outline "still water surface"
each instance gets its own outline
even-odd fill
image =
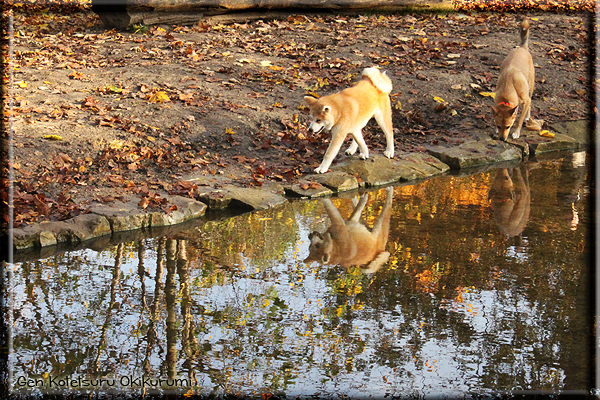
[[[13,312],[12,388],[25,393],[47,390],[65,392],[101,388],[137,393],[160,390],[219,395],[268,396],[370,397],[421,395],[489,394],[518,390],[589,390],[592,363],[590,268],[588,238],[590,177],[583,152],[559,159],[463,176],[445,176],[419,183],[322,200],[292,202],[281,208],[205,223],[177,235],[124,243],[101,250],[77,250],[41,260],[16,264],[12,274]]]

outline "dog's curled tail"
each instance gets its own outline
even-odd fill
[[[529,32],[529,21],[526,19],[524,19],[521,24],[520,30],[520,34],[521,40],[520,47],[524,48],[528,50]]]
[[[362,73],[362,78],[368,78],[377,89],[387,94],[391,93],[392,89],[392,83],[389,77],[385,73],[381,73],[378,68],[373,67],[365,68]]]

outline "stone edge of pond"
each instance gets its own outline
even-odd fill
[[[12,230],[14,247],[17,252],[34,248],[45,248],[59,244],[77,246],[94,239],[114,236],[120,233],[136,230],[150,230],[154,228],[178,225],[204,216],[207,210],[239,209],[245,211],[261,210],[276,207],[286,202],[288,198],[318,198],[348,191],[428,178],[456,169],[461,170],[509,161],[519,162],[543,153],[567,150],[573,151],[586,148],[591,142],[591,123],[587,121],[567,121],[549,127],[556,133],[554,138],[541,137],[535,132],[526,132],[521,138],[505,142],[493,140],[486,134],[475,135],[472,139],[449,141],[444,144],[424,146],[427,152],[398,154],[393,160],[377,154],[364,161],[355,157],[347,157],[335,165],[325,174],[311,174],[290,185],[267,185],[261,189],[245,188],[229,186],[202,194],[199,201],[179,196],[164,196],[169,203],[175,206],[171,212],[141,210],[137,199],[127,198],[121,203],[105,204],[95,203],[90,206],[89,213],[80,215],[69,220],[34,224]]]

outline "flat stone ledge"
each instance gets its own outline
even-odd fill
[[[449,170],[450,166],[436,158],[428,154],[420,153],[409,153],[408,155],[399,160],[403,173],[400,179],[402,181],[409,181],[418,179],[422,179],[443,173]]]
[[[315,181],[328,188],[334,192],[342,192],[359,189],[359,183],[355,176],[344,172],[338,171],[334,171],[324,174],[319,174],[311,176]]]
[[[573,138],[578,142],[581,147],[587,147],[596,141],[596,134],[593,128],[593,122],[585,120],[575,120],[571,121],[567,121],[550,124],[550,131]]]
[[[374,187],[387,185],[402,181],[408,181],[433,176],[449,170],[449,166],[429,155],[421,153],[412,153],[403,157],[398,155],[396,159],[389,159],[381,155],[376,155],[366,160],[362,160],[355,157],[347,158],[330,169],[334,172],[341,172],[356,177],[359,187]]]
[[[525,141],[523,137],[521,137],[517,139],[511,139],[509,138],[506,142],[516,147],[521,151],[522,155],[522,160],[526,160],[529,159],[530,155],[532,155],[530,145]]]
[[[542,153],[548,152],[568,150],[576,150],[582,147],[582,144],[572,137],[556,132],[554,138],[549,138],[541,136],[537,133],[522,137],[523,139],[529,146],[531,155],[535,156]]]
[[[228,208],[252,210],[261,210],[271,208],[284,203],[288,200],[281,195],[267,190],[248,188],[242,188],[228,187],[222,189],[214,190],[201,196],[200,200],[208,205],[209,209],[223,209]]]
[[[285,194],[289,196],[295,197],[306,198],[313,198],[329,196],[335,193],[330,189],[318,182],[314,181],[301,180],[300,182],[290,185],[285,188]]]
[[[145,229],[154,226],[165,226],[178,224],[204,215],[207,207],[204,203],[179,196],[166,196],[168,204],[175,205],[175,209],[169,212],[159,211],[146,211],[141,209],[138,205],[140,199],[129,198],[124,202],[107,205],[101,204],[94,204],[90,206],[89,211],[94,214],[103,216],[108,220],[112,233],[140,229]]]
[[[112,234],[109,222],[104,216],[89,214],[84,214],[69,220],[56,222],[43,222],[39,224],[26,226],[22,228],[17,228],[13,230],[13,240],[15,249],[20,250],[35,246],[40,247],[46,247],[56,245],[62,243],[67,243],[75,245],[85,241]]]
[[[178,208],[168,213],[162,212],[154,212],[150,213],[150,227],[159,227],[175,225],[185,222],[189,220],[199,218],[205,214],[207,207],[204,203],[179,196],[171,196],[169,203],[174,205]]]
[[[203,216],[207,207],[203,203],[178,196],[170,196],[166,199],[177,208],[168,213],[161,211],[145,211],[139,208],[137,199],[129,198],[123,203],[115,203],[110,205],[94,204],[89,208],[90,212],[65,221],[51,222],[44,222],[19,228],[13,229],[13,240],[15,249],[20,250],[32,247],[47,247],[65,243],[75,245],[90,240],[120,232],[157,227],[176,225]]]
[[[428,147],[429,153],[454,169],[460,169],[478,166],[493,163],[523,159],[523,150],[504,141],[495,140],[491,139],[473,140],[466,141],[460,145],[452,146],[432,146]]]

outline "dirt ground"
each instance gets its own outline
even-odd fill
[[[274,182],[283,184],[312,172],[319,165],[328,143],[328,134],[313,135],[306,130],[308,120],[302,98],[306,93],[325,95],[341,90],[357,80],[363,68],[374,65],[386,70],[393,82],[394,129],[397,155],[424,150],[423,144],[439,142],[459,143],[475,131],[492,132],[490,107],[500,63],[511,48],[518,44],[518,23],[524,16],[531,21],[530,49],[537,69],[532,116],[549,122],[589,118],[591,106],[590,51],[591,14],[515,13],[343,15],[293,15],[281,20],[260,20],[226,25],[204,22],[191,26],[158,26],[129,31],[108,31],[93,12],[58,14],[45,11],[32,13],[19,12],[14,17],[13,109],[10,113],[13,132],[15,226],[42,220],[62,220],[84,212],[91,201],[113,202],[127,194],[144,199],[141,206],[168,207],[164,199],[166,193],[195,197],[198,185],[217,188],[227,184],[258,187]],[[364,134],[372,153],[383,153],[385,138],[373,121]]]

